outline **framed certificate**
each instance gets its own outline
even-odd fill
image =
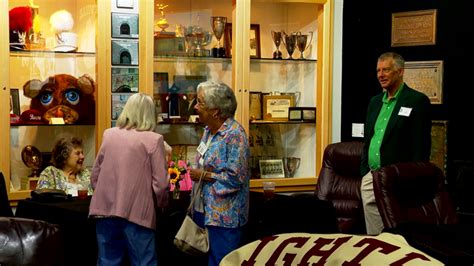
[[[263,95],[263,106],[264,120],[277,121],[287,121],[289,114],[289,108],[294,106],[294,95]]]

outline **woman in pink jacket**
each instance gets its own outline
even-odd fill
[[[118,119],[116,127],[105,130],[101,146],[94,165],[91,176],[91,181],[94,191],[89,210],[89,216],[96,219],[96,232],[99,252],[97,265],[121,265],[126,253],[132,265],[157,265],[155,242],[156,216],[156,209],[166,207],[168,199],[165,152],[163,136],[153,131],[156,125],[155,107],[151,97],[141,93],[136,93],[130,97]]]

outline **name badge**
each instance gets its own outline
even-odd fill
[[[197,149],[197,150],[201,156],[203,156],[207,150],[208,147],[207,146],[204,142],[201,142]]]
[[[412,108],[405,107],[401,107],[399,112],[398,115],[403,116],[409,117],[412,110]]]

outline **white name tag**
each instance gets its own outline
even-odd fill
[[[409,117],[412,110],[412,108],[405,107],[401,107],[399,112],[398,115],[403,116]]]
[[[197,150],[201,156],[203,156],[207,150],[208,147],[207,146],[204,142],[201,142],[197,149]]]

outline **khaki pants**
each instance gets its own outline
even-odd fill
[[[362,178],[361,187],[361,195],[364,212],[367,234],[370,235],[377,235],[381,233],[384,227],[381,217],[376,204],[374,192],[373,181],[373,177],[370,171]]]

